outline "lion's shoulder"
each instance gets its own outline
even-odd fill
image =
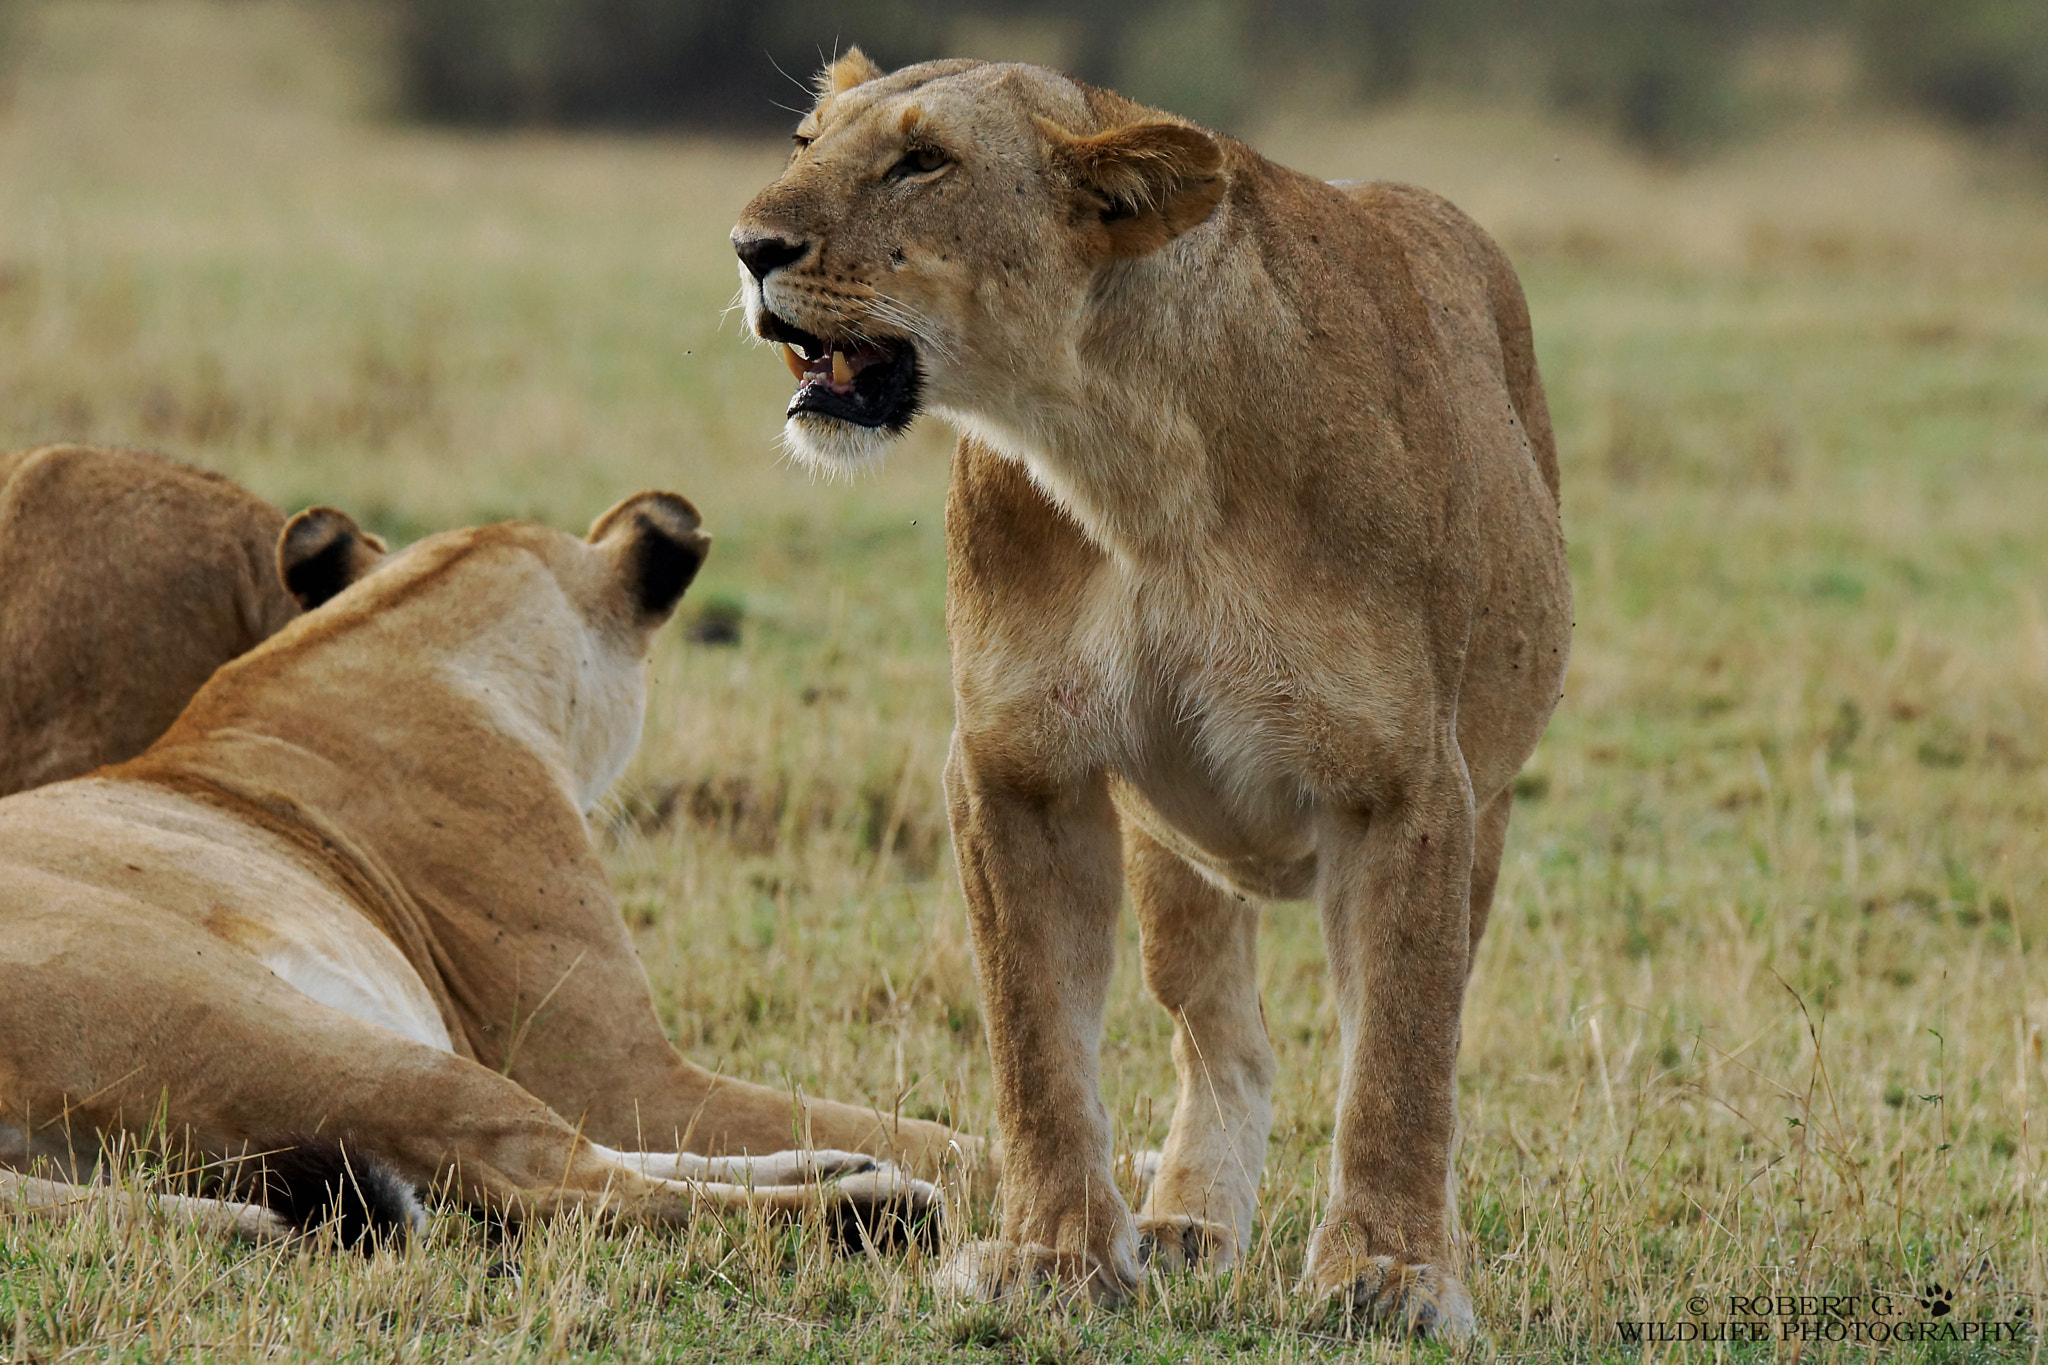
[[[1505,252],[1477,222],[1446,197],[1431,190],[1405,182],[1378,180],[1337,180],[1326,183],[1340,194],[1356,218],[1399,244],[1410,259],[1427,268],[1440,269],[1460,279],[1480,281],[1491,295],[1510,287],[1519,293],[1519,281]]]

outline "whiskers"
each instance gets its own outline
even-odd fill
[[[914,342],[920,353],[937,360],[951,362],[955,357],[954,349],[931,320],[915,307],[880,290],[873,290],[864,301],[868,312],[875,321],[894,328],[900,336],[905,336]]]
[[[735,310],[745,311],[747,306],[747,293],[744,283],[736,291],[732,298],[719,314],[719,329],[722,330],[726,318]],[[766,344],[764,339],[755,335],[750,328],[743,328],[750,339]]]
[[[813,329],[830,340],[859,344],[882,344],[909,339],[923,357],[942,362],[955,360],[956,350],[937,325],[918,308],[870,285],[857,294],[804,281],[785,284],[781,288],[836,316],[837,325],[829,331]],[[748,291],[744,283],[720,314],[720,326],[731,312],[749,308]],[[747,333],[758,341],[750,327]]]

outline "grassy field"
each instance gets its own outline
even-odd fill
[[[1810,127],[1680,174],[1636,166],[1575,134],[1504,115],[1417,108],[1340,126],[1276,126],[1267,149],[1321,174],[1413,178],[1450,193],[1499,234],[1523,268],[1560,439],[1579,622],[1568,696],[1528,773],[1465,1017],[1460,1173],[1469,1278],[1486,1331],[1474,1358],[2037,1359],[2043,1257],[2048,788],[2048,185],[1919,129],[1868,122]],[[331,501],[401,541],[447,525],[524,515],[575,528],[631,490],[667,486],[697,500],[719,544],[683,615],[739,622],[736,648],[662,638],[646,742],[599,835],[677,1043],[709,1066],[990,1130],[987,1067],[937,775],[950,722],[942,604],[945,433],[928,423],[876,477],[832,487],[789,467],[774,448],[788,378],[723,312],[735,284],[724,232],[781,149],[656,139],[476,138],[388,126],[354,59],[373,35],[332,11],[172,1],[34,6],[0,110],[0,443],[84,438],[150,445],[226,471],[288,507]],[[1255,1252],[1233,1277],[1157,1283],[1129,1310],[1077,1316],[936,1304],[918,1259],[832,1260],[809,1232],[710,1222],[677,1237],[607,1239],[567,1226],[498,1246],[455,1218],[406,1255],[370,1261],[229,1250],[136,1217],[53,1229],[0,1209],[0,1357],[234,1359],[1290,1360],[1439,1354],[1404,1342],[1357,1341],[1290,1295],[1317,1208],[1338,1069],[1313,912],[1270,908],[1261,969],[1282,1077]],[[1157,1145],[1172,1103],[1169,1031],[1126,954],[1111,1006],[1104,1069],[1124,1145]],[[1863,1295],[1857,1321],[2022,1324],[2019,1344],[1788,1342],[1764,1295]],[[1617,1321],[1762,1324],[1768,1345],[1626,1346]]]

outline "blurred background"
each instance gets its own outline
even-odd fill
[[[1524,279],[1559,444],[1578,616],[1568,693],[1518,792],[1507,862],[1465,1011],[1463,1152],[1481,1312],[1505,1353],[1608,1332],[1615,1317],[1675,1318],[1691,1291],[1855,1292],[1929,1276],[2006,1307],[2048,1290],[2039,1224],[2048,1168],[2030,1088],[2047,1085],[2048,978],[2030,960],[2048,919],[2048,5],[2038,0],[1192,0],[1184,4],[569,0],[0,0],[0,446],[75,438],[148,446],[227,472],[288,509],[331,502],[398,542],[448,526],[521,515],[575,529],[636,488],[673,487],[700,504],[717,545],[675,628],[658,639],[646,743],[598,830],[668,1028],[705,1065],[987,1129],[986,1057],[938,775],[952,719],[943,613],[947,430],[924,420],[879,471],[830,484],[788,464],[776,447],[790,379],[729,312],[737,276],[726,235],[745,201],[778,173],[813,71],[856,41],[887,66],[942,54],[1044,60],[1236,133],[1282,162],[1325,177],[1408,179],[1447,194],[1504,243]],[[1282,1078],[1253,1297],[1213,1322],[1283,1323],[1320,1189],[1339,1047],[1312,909],[1273,907],[1260,955]],[[1170,1110],[1169,1032],[1123,955],[1103,1065],[1120,1143],[1156,1146]],[[195,1318],[134,1302],[134,1323],[246,1322],[244,1302],[212,1290]],[[51,1355],[105,1341],[90,1315],[28,1339]],[[805,1319],[822,1312],[785,1284],[763,1301]],[[77,1277],[57,1270],[27,1295],[65,1303]]]
[[[858,42],[886,68],[951,54],[1046,64],[1237,134],[1284,110],[1352,108],[1432,94],[1556,111],[1605,130],[1628,146],[1659,157],[1692,156],[1798,116],[1853,103],[1923,113],[1986,137],[2048,154],[2048,7],[2029,0],[1383,0],[1154,0],[1107,6],[1088,0],[876,0],[853,6],[810,0],[328,0],[337,20],[378,30],[372,62],[395,116],[478,126],[690,127],[758,131],[780,127],[805,99],[805,77],[841,48]],[[16,23],[38,0],[3,0]]]
[[[773,128],[786,121],[785,106],[802,104],[801,78],[839,47],[858,42],[886,68],[940,56],[969,55],[1046,64],[1235,133],[1282,109],[1354,106],[1435,92],[1556,110],[1604,128],[1630,146],[1661,157],[1695,153],[1783,118],[1853,99],[1923,111],[1979,132],[2048,150],[2048,8],[2034,0],[1389,0],[1158,0],[1106,5],[1093,0],[889,0],[852,6],[809,0],[396,0],[391,60],[401,108],[423,118],[482,124],[558,123]]]

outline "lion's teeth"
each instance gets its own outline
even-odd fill
[[[793,347],[787,344],[782,344],[779,348],[787,366],[794,377],[800,382],[806,378],[806,370],[803,362],[797,355]]]
[[[843,387],[852,383],[854,378],[854,371],[843,352],[835,348],[832,353],[832,371],[834,384]]]

